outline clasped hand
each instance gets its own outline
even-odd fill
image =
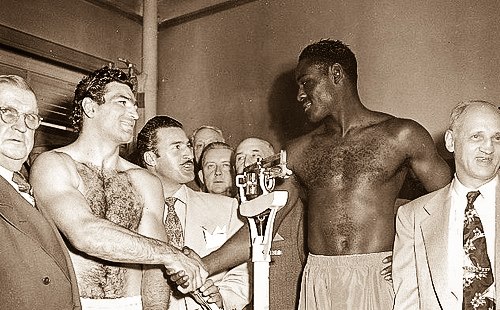
[[[221,310],[223,307],[222,297],[217,286],[216,286],[211,279],[206,279],[208,275],[204,267],[199,255],[188,247],[184,247],[182,252],[185,257],[193,260],[200,264],[202,269],[202,277],[198,279],[197,275],[190,276],[187,270],[183,269],[175,272],[175,269],[167,268],[167,273],[169,276],[171,281],[177,285],[177,288],[181,293],[186,294],[194,292],[199,293],[204,297],[209,297],[205,300],[209,303],[215,303]],[[198,294],[192,294],[192,297],[199,303],[203,302],[198,300]]]

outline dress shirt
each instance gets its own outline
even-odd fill
[[[486,239],[488,256],[490,260],[493,274],[496,274],[494,269],[495,263],[495,199],[496,187],[498,183],[498,176],[489,182],[484,184],[478,188],[468,188],[461,183],[455,175],[451,185],[451,204],[448,229],[449,229],[448,250],[448,285],[451,291],[457,298],[457,300],[461,302],[463,298],[463,265],[465,253],[463,247],[463,239],[464,217],[465,209],[467,205],[467,200],[466,196],[468,192],[480,190],[480,194],[474,202],[474,206],[482,223]]]
[[[14,172],[7,169],[2,166],[0,166],[0,176],[7,180],[9,184],[11,184],[18,193],[24,198],[34,207],[35,203],[33,196],[27,193],[19,191],[19,185],[12,181]]]

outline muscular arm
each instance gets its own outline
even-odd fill
[[[167,236],[163,224],[163,215],[164,209],[163,194],[161,184],[156,178],[152,178],[146,171],[137,169],[129,172],[131,179],[134,184],[134,187],[140,191],[144,201],[143,215],[137,232],[145,236],[167,242]],[[164,276],[161,265],[143,265],[143,274],[141,286],[143,309],[154,310],[162,310],[168,308],[170,295],[170,288]]]
[[[409,151],[410,167],[428,192],[434,191],[443,187],[451,181],[451,174],[450,167],[438,153],[433,140],[429,133],[422,126],[415,122],[412,121],[407,124],[406,130],[403,130],[402,137]]]
[[[248,261],[251,257],[251,250],[250,231],[246,220],[244,224],[232,237],[226,241],[222,247],[206,256],[202,258],[202,260],[210,275],[224,271]],[[287,214],[291,211],[292,207],[296,205],[296,202],[299,198],[299,190],[298,185],[293,176],[284,181],[281,185],[277,186],[275,190],[286,190],[288,193],[288,198],[287,203],[277,214],[273,234],[274,235],[277,231],[281,223]]]
[[[395,292],[395,302],[394,309],[419,309],[419,296],[416,270],[414,228],[414,213],[410,210],[416,206],[407,205],[399,209],[396,220],[396,231],[393,254],[392,271],[393,284]]]
[[[196,260],[188,258],[175,248],[157,239],[146,237],[93,215],[84,197],[78,189],[78,177],[74,163],[63,154],[55,152],[48,152],[39,156],[32,167],[30,179],[37,203],[40,207],[45,209],[54,221],[57,227],[73,246],[78,250],[93,256],[110,261],[140,264],[164,264],[171,273],[184,270],[191,280],[189,288],[194,290],[205,282],[206,274],[202,267]]]

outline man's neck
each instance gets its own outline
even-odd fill
[[[119,158],[119,145],[117,145],[108,141],[104,141],[97,139],[91,139],[87,136],[79,136],[77,140],[69,146],[69,149],[75,152],[72,156],[76,157],[75,160],[91,163],[98,167],[106,169],[116,169]]]

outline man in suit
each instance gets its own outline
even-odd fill
[[[234,156],[234,151],[226,142],[212,142],[205,147],[200,157],[200,169],[198,172],[198,176],[202,186],[203,191],[208,193],[224,195],[230,197],[236,197],[235,179]]]
[[[500,188],[498,172],[500,164],[500,112],[497,106],[487,102],[478,100],[471,100],[459,104],[453,109],[449,128],[445,134],[446,149],[454,153],[456,172],[450,184],[441,189],[426,195],[401,207],[397,213],[393,260],[393,277],[395,292],[395,309],[500,309],[499,304],[495,305],[496,292],[500,292],[500,258],[497,254],[500,247],[500,241],[495,232],[500,232]]]
[[[305,263],[304,226],[303,220],[304,214],[304,207],[302,201],[299,199],[296,204],[278,228],[276,235],[273,240],[272,249],[276,255],[272,256],[269,278],[270,284],[270,309],[296,309],[298,304],[298,297],[301,274]],[[274,147],[268,141],[254,137],[249,137],[240,142],[236,149],[236,170],[238,174],[242,174],[244,168],[254,163],[259,159],[265,158],[275,154]]]
[[[58,231],[42,209],[36,207],[28,183],[19,176],[19,172],[33,147],[35,129],[39,127],[41,120],[39,116],[36,98],[33,91],[23,78],[13,75],[0,75],[0,246],[0,304],[2,309],[80,309],[77,284],[72,264],[66,247]]]
[[[238,217],[238,203],[236,199],[224,196],[194,191],[185,185],[194,179],[193,149],[189,140],[184,131],[180,122],[167,116],[155,116],[147,122],[138,135],[137,140],[137,154],[141,165],[160,178],[166,203],[164,215],[165,226],[169,236],[171,244],[175,244],[180,247],[187,246],[203,257],[218,248],[244,224]],[[225,272],[217,274],[208,279],[199,290],[211,305],[227,310],[239,310],[249,303],[250,295],[250,289],[248,267],[246,263]],[[186,309],[192,310],[201,308],[190,296],[173,294],[169,309],[176,310]]]

